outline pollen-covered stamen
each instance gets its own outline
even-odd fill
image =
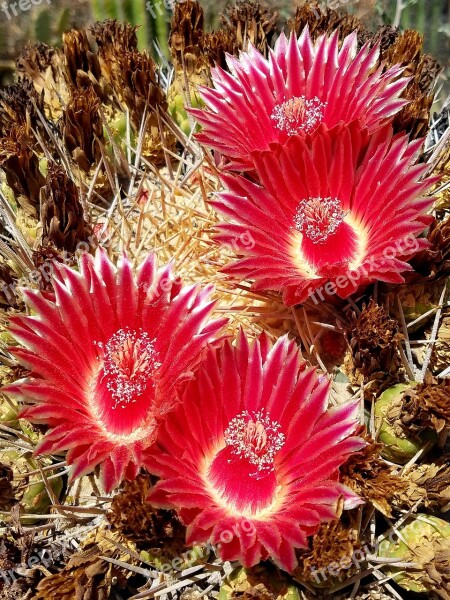
[[[335,233],[344,219],[346,214],[342,209],[339,199],[330,197],[324,198],[318,197],[302,200],[299,204],[294,219],[296,229],[314,243],[323,243],[327,241],[329,237]]]
[[[151,340],[146,332],[140,331],[138,332],[127,328],[119,330],[113,334],[106,344],[98,343],[98,347],[103,349],[104,353],[103,360],[103,376],[106,382],[106,386],[114,402],[112,409],[119,407],[123,408],[132,403],[150,387],[153,386],[153,377],[156,369],[162,365],[158,360],[158,354],[154,347],[155,340]]]
[[[302,131],[308,134],[312,133],[318,127],[324,116],[323,110],[326,106],[326,103],[321,102],[317,96],[307,100],[304,95],[300,97],[294,97],[284,103],[276,105],[272,111],[271,118],[275,123],[276,128],[290,136],[295,135]]]
[[[224,434],[226,444],[231,449],[233,454],[241,458],[247,459],[251,465],[255,465],[256,469],[254,476],[258,476],[262,472],[266,473],[273,470],[273,461],[276,453],[283,447],[285,440],[285,436],[280,430],[280,424],[275,421],[271,421],[269,416],[264,414],[264,411],[251,414],[245,411],[231,420]]]

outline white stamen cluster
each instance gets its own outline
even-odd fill
[[[119,330],[113,334],[106,344],[100,342],[96,345],[104,351],[103,376],[107,378],[106,386],[114,401],[113,410],[119,407],[124,408],[131,403],[135,403],[137,398],[146,391],[149,386],[153,386],[153,377],[155,370],[162,365],[158,360],[158,354],[154,347],[155,340],[151,340],[147,333],[142,331],[136,331],[127,328]]]
[[[231,420],[224,434],[226,445],[232,448],[233,454],[241,458],[247,459],[251,464],[256,466],[256,472],[253,476],[258,476],[273,471],[273,460],[275,455],[283,446],[285,442],[285,436],[280,430],[280,424],[275,421],[271,421],[269,416],[262,410],[258,412],[251,414],[247,411],[242,412]]]
[[[328,197],[325,198],[318,197],[302,200],[299,204],[294,218],[295,228],[314,243],[325,243],[329,237],[334,234],[344,219],[346,214],[342,209],[339,199]]]
[[[323,119],[324,114],[323,111],[326,106],[326,103],[321,102],[318,97],[308,99],[304,96],[294,97],[284,103],[276,105],[272,111],[271,118],[275,123],[276,128],[287,133],[290,136],[295,135],[302,131],[308,134],[312,133]]]

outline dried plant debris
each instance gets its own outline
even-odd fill
[[[403,474],[403,478],[409,483],[408,492],[412,491],[415,496],[410,499],[415,503],[419,498],[418,493],[423,501],[424,506],[431,509],[436,508],[440,510],[445,511],[450,508],[450,458],[447,454],[438,459],[436,463],[426,463],[419,465],[415,465],[409,469]]]
[[[389,542],[383,542],[380,547],[380,556],[398,559],[412,564],[405,569],[387,567],[386,572],[392,574],[395,581],[403,588],[408,591],[424,593],[434,591],[438,597],[448,600],[450,596],[450,570],[449,566],[450,546],[450,524],[444,520],[425,514],[420,514],[398,529],[397,541]]]
[[[409,486],[407,482],[400,476],[397,469],[387,464],[380,456],[381,445],[376,443],[368,437],[368,445],[361,451],[354,454],[340,469],[343,482],[351,488],[383,514],[392,518],[395,505],[408,505],[406,494]]]
[[[180,555],[185,551],[185,528],[173,511],[157,509],[153,508],[147,501],[152,483],[149,475],[139,475],[133,482],[125,482],[120,491],[113,499],[110,511],[107,516],[109,523],[123,535],[132,541],[141,550],[146,550],[160,554],[162,548],[167,560]]]
[[[226,13],[221,18],[222,26],[236,39],[239,49],[247,52],[250,44],[257,48],[264,56],[268,56],[269,49],[273,47],[274,37],[277,30],[277,13],[269,10],[258,3],[254,3],[247,0],[243,0],[235,4],[228,6]]]
[[[428,381],[417,385],[405,391],[402,398],[401,421],[403,427],[408,430],[409,434],[414,436],[418,436],[426,430],[433,430],[439,433],[446,429],[450,428],[450,379],[437,380],[431,377]]]
[[[399,350],[399,343],[403,338],[399,324],[396,320],[390,318],[383,307],[379,305],[372,299],[368,305],[364,305],[361,312],[349,311],[348,322],[345,332],[349,348],[345,363],[351,381],[363,383],[365,391],[372,395],[377,393],[401,379],[402,375],[401,360]]]
[[[360,535],[355,514],[350,513],[343,519],[331,522],[322,526],[318,533],[311,537],[311,551],[299,554],[299,565],[294,575],[300,579],[315,587],[325,588],[330,587],[351,577],[356,572],[356,567],[351,558],[363,545]]]
[[[354,31],[358,31],[358,40],[360,48],[370,37],[370,33],[359,19],[343,11],[332,9],[320,2],[314,0],[303,3],[302,6],[297,7],[295,15],[288,23],[290,28],[298,37],[307,25],[313,40],[324,34],[339,30],[339,36],[342,39]]]
[[[91,229],[85,220],[83,207],[79,195],[79,190],[75,183],[68,177],[64,169],[54,163],[49,163],[45,187],[41,188],[41,220],[43,225],[42,240],[42,247],[52,245],[61,250],[65,250],[70,253],[74,253],[80,243],[86,243],[92,233]]]
[[[107,531],[101,530],[87,537],[81,550],[70,557],[64,569],[53,575],[49,575],[39,582],[34,600],[72,600],[77,597],[86,600],[105,600],[110,597],[114,591],[124,589],[127,583],[127,574],[123,569],[108,561],[104,557],[131,564],[134,563],[126,549],[133,551],[133,546],[128,542],[117,535]]]
[[[13,489],[12,483],[14,475],[12,468],[4,464],[0,464],[0,511],[9,511],[16,501],[15,493]]]

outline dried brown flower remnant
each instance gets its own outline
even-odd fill
[[[109,532],[105,535],[104,531],[98,529],[85,540],[82,550],[72,555],[64,568],[58,573],[46,577],[37,585],[37,593],[32,600],[106,600],[111,597],[113,587],[124,587],[126,583],[126,572],[104,560],[103,556],[128,562],[133,560],[127,552],[119,550],[116,543],[134,550],[133,545],[113,532]]]
[[[204,59],[210,66],[218,66],[228,71],[228,66],[226,62],[226,54],[238,55],[240,47],[240,45],[233,32],[224,30],[219,30],[216,32],[207,32],[200,40],[200,45]]]
[[[250,43],[256,47],[266,58],[276,32],[277,18],[277,13],[269,10],[263,7],[257,2],[251,2],[247,0],[243,0],[227,8],[226,14],[221,17],[222,26],[236,39],[239,49],[247,51]]]
[[[185,64],[187,55],[197,56],[201,38],[203,37],[204,31],[204,17],[203,10],[199,3],[195,0],[184,0],[186,1],[175,3],[174,12],[171,23],[171,30],[169,38],[169,44],[174,64],[176,68],[181,67]],[[187,63],[186,67],[189,71],[189,66]]]
[[[420,491],[424,500],[424,504],[427,508],[450,509],[450,455],[443,455],[436,463],[415,465],[410,469],[403,476],[410,486],[415,487]],[[416,501],[417,497],[411,500]]]
[[[17,201],[24,210],[28,216],[36,217],[38,213],[40,189],[44,185],[45,181],[39,167],[39,160],[32,148],[32,142],[27,134],[24,126],[15,126],[11,128],[8,136],[0,138],[0,167],[4,170],[7,183],[14,193]]]
[[[383,569],[388,574],[393,575],[396,583],[409,592],[429,593],[434,592],[437,596],[446,600],[450,600],[450,524],[444,520],[428,514],[419,514],[408,522],[399,527],[397,541],[384,540],[380,545],[379,550],[380,557],[394,558],[399,561],[413,563],[409,568],[392,567],[387,564]]]
[[[103,94],[100,86],[101,72],[99,61],[97,54],[92,51],[86,31],[74,29],[63,34],[63,49],[66,67],[65,71],[70,88],[89,87],[93,85],[97,94],[102,98]]]
[[[299,565],[294,573],[295,577],[315,585],[331,585],[336,582],[335,577],[341,582],[351,576],[354,566],[351,559],[355,552],[361,548],[359,532],[354,515],[346,513],[346,523],[343,518],[322,525],[317,534],[312,536],[311,549],[307,552],[298,554]]]
[[[347,13],[338,11],[330,8],[315,0],[308,2],[297,8],[294,16],[289,22],[290,29],[295,32],[297,38],[307,25],[314,42],[320,35],[329,34],[339,28],[339,37],[342,39],[354,31],[358,31],[358,42],[359,48],[372,37],[368,30],[359,19]]]
[[[399,330],[397,321],[389,317],[384,308],[371,299],[370,304],[364,307],[359,315],[353,311],[348,314],[349,322],[345,332],[349,348],[349,352],[346,358],[346,368],[351,379],[355,382],[364,383],[366,390],[369,394],[375,394],[389,387],[400,380],[401,361],[398,346],[403,337]]]
[[[5,259],[0,259],[0,306],[3,308],[8,307],[19,308],[20,302],[15,293],[18,277],[11,268],[8,263],[3,260]]]
[[[129,110],[131,123],[136,133],[141,131],[142,123],[146,118],[146,136],[142,153],[156,165],[159,166],[164,163],[164,148],[169,149],[174,146],[175,140],[170,131],[164,127],[164,116],[168,108],[166,96],[159,83],[159,78],[156,64],[150,55],[145,52],[131,51],[122,53],[118,60],[120,74],[118,78],[113,85],[116,94]]]
[[[12,486],[13,474],[13,470],[8,466],[0,463],[0,511],[9,511],[16,502],[15,494]]]
[[[394,468],[390,467],[380,456],[381,445],[374,442],[370,437],[366,436],[368,443],[362,450],[352,455],[349,459],[340,469],[342,482],[347,485],[386,516],[392,516],[393,500],[398,504],[402,504],[402,499],[408,487],[408,483],[395,473]]]
[[[100,101],[93,87],[73,90],[69,103],[63,113],[60,126],[63,139],[67,148],[70,152],[73,160],[82,171],[89,174],[91,167],[97,166],[101,159],[101,153],[100,144],[103,140],[103,127],[99,112]]]
[[[36,91],[31,81],[26,81],[22,80],[7,87],[0,91],[0,132],[4,135],[9,135],[12,129],[17,126],[22,127],[27,134],[29,143],[35,146],[36,142],[32,129],[42,129],[41,123],[38,115],[38,111],[43,112],[43,107],[42,98]]]
[[[112,85],[120,80],[120,65],[119,58],[122,53],[132,52],[137,51],[138,42],[136,32],[137,28],[127,23],[120,23],[115,20],[109,19],[102,22],[98,22],[90,29],[98,46],[98,57],[102,75],[108,84]],[[114,98],[110,97],[109,102],[114,105],[115,103]]]
[[[114,497],[111,506],[111,510],[107,516],[109,522],[125,536],[135,543],[141,549],[169,547],[173,550],[175,555],[182,553],[185,547],[185,528],[173,511],[156,509],[151,506],[146,500],[150,493],[152,483],[150,477],[146,475],[139,475],[136,480],[124,483],[119,494]]]
[[[50,162],[46,182],[41,194],[41,218],[43,226],[43,247],[52,244],[57,248],[73,253],[76,249],[78,243],[86,241],[91,233],[91,229],[84,219],[84,211],[80,201],[78,188],[61,167]]]
[[[428,381],[417,385],[405,391],[403,395],[402,402],[401,423],[405,431],[408,431],[409,435],[418,436],[424,431],[431,429],[439,433],[445,428],[450,427],[450,378],[439,380],[430,377]]]
[[[380,45],[380,62],[389,50],[389,49],[395,41],[400,33],[399,27],[395,27],[388,25],[380,27],[373,36],[372,44],[379,43]]]
[[[427,238],[431,245],[428,248],[416,254],[411,263],[415,271],[419,273],[424,277],[439,277],[448,275],[450,272],[450,216],[444,220],[440,221],[436,219],[430,225],[428,231]]]
[[[411,139],[423,137],[428,133],[429,125],[430,113],[434,98],[434,95],[423,94],[417,88],[416,84],[410,84],[407,88],[403,96],[409,103],[398,113],[394,119],[393,124],[395,131],[408,133]]]
[[[42,89],[45,84],[45,74],[48,68],[52,66],[58,51],[54,48],[42,42],[35,43],[37,44],[27,46],[20,54],[16,61],[16,67],[18,72],[29,77],[35,84],[38,83]]]
[[[98,53],[101,58],[107,58],[110,53],[116,54],[121,51],[128,51],[137,50],[138,42],[136,33],[137,27],[127,23],[121,23],[114,19],[108,19],[101,22],[96,22],[91,29],[98,47]]]
[[[68,92],[63,72],[64,67],[63,62],[64,58],[61,50],[47,46],[47,45],[40,42],[35,45],[27,47],[21,54],[16,62],[17,70],[25,81],[31,81],[37,93],[41,98],[43,93],[43,102],[46,116],[50,119],[54,119],[59,117],[62,109],[62,103],[66,102],[68,98]]]
[[[448,368],[450,364],[450,312],[447,307],[443,312],[442,318],[437,333],[437,339],[434,345],[430,363],[433,373],[438,374],[442,372]]]
[[[412,78],[403,97],[409,102],[394,119],[394,129],[398,131],[405,131],[410,134],[410,138],[418,138],[427,134],[431,107],[433,102],[433,94],[431,93],[435,80],[441,69],[438,63],[430,56],[423,53],[423,37],[415,30],[406,30],[397,36],[393,42],[386,50],[382,57],[388,66],[399,64],[403,65],[405,69],[403,75]]]

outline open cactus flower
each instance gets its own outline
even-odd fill
[[[217,239],[226,246],[245,232],[255,241],[251,247],[237,249],[241,257],[223,270],[233,276],[253,280],[254,290],[280,290],[287,305],[297,304],[311,297],[316,303],[333,294],[345,298],[362,286],[377,281],[400,283],[404,281],[402,273],[413,270],[407,260],[419,250],[427,246],[427,240],[418,238],[432,219],[428,214],[434,200],[424,195],[436,180],[424,177],[428,166],[415,164],[423,140],[408,143],[406,136],[394,136],[389,125],[372,136],[356,122],[348,126],[340,125],[333,131],[321,130],[311,142],[300,136],[291,137],[284,146],[278,145],[267,151],[251,154],[260,183],[253,182],[240,175],[223,175],[222,180],[227,189],[214,203],[215,207],[229,222],[217,225]]]
[[[212,71],[213,88],[201,88],[201,95],[206,105],[205,109],[192,109],[191,113],[203,127],[198,139],[206,145],[218,151],[230,160],[228,167],[238,170],[253,170],[252,152],[268,150],[273,143],[284,143],[292,137],[313,135],[323,125],[330,129],[341,122],[349,123],[357,119],[372,132],[388,121],[406,102],[400,97],[408,82],[407,78],[401,76],[403,68],[397,65],[385,70],[379,63],[379,43],[372,46],[367,42],[359,52],[357,34],[353,32],[340,42],[338,31],[330,35],[322,35],[313,43],[306,26],[299,39],[292,33],[288,39],[282,32],[267,59],[253,46],[236,58],[230,55],[227,59],[229,72],[219,67]]]
[[[186,386],[182,401],[160,432],[157,445],[148,454],[147,467],[161,478],[151,492],[149,502],[163,508],[176,508],[187,527],[188,542],[218,543],[218,550],[223,560],[238,560],[248,568],[271,556],[281,568],[292,571],[296,565],[295,548],[308,548],[307,536],[315,533],[321,523],[335,519],[339,500],[343,498],[346,509],[358,506],[362,500],[339,482],[338,469],[352,453],[362,448],[365,442],[354,434],[358,424],[358,403],[352,402],[327,410],[330,383],[327,377],[317,377],[315,371],[302,360],[296,344],[282,337],[272,346],[265,336],[251,343],[244,334],[240,334],[235,347],[228,342],[219,350],[209,352],[194,381]],[[182,436],[186,422],[190,426]]]
[[[67,451],[66,461],[73,466],[71,477],[75,479],[99,466],[104,487],[108,492],[124,478],[134,478],[140,469],[144,451],[155,442],[160,421],[173,408],[176,401],[175,387],[186,377],[190,377],[207,343],[213,341],[223,324],[223,320],[208,321],[214,306],[211,287],[183,286],[176,279],[169,265],[158,269],[155,256],[150,253],[134,275],[128,257],[123,256],[118,268],[114,267],[104,251],[98,249],[95,258],[87,254],[82,255],[80,272],[65,266],[59,266],[53,279],[54,299],[44,298],[40,292],[25,290],[24,295],[34,314],[30,316],[17,316],[11,320],[10,331],[22,346],[11,349],[12,354],[31,372],[30,376],[4,387],[4,391],[23,398],[26,404],[20,415],[31,421],[48,425],[49,430],[36,449],[37,453],[57,453]]]
[[[17,64],[0,88],[0,597],[40,600],[170,598],[309,600],[409,600],[412,591],[450,599],[448,511],[450,507],[450,298],[450,106],[448,84],[433,53],[445,33],[432,30],[449,19],[444,0],[398,1],[395,22],[426,24],[428,34],[381,21],[388,2],[297,2],[298,8],[240,0],[218,15],[219,5],[201,0],[167,2],[90,2],[93,11],[59,0],[52,8],[31,7],[27,27],[7,2],[2,5],[14,49],[18,30],[41,32],[17,57],[0,55],[0,78],[4,65]]]

